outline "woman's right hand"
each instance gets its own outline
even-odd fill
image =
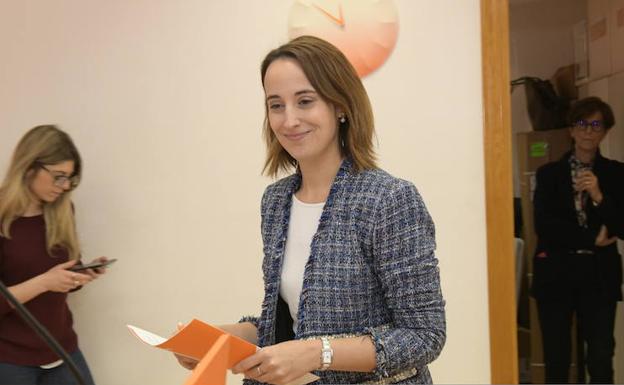
[[[184,356],[179,355],[174,353],[174,354],[180,365],[186,369],[191,370],[195,368],[199,361],[195,359]],[[179,322],[177,325],[177,329],[178,331],[184,328],[185,325]]]
[[[90,275],[84,274],[77,272],[73,272],[67,269],[76,264],[77,260],[73,260],[59,264],[50,269],[41,275],[44,288],[48,291],[65,293],[89,282],[93,279]]]
[[[617,238],[616,236],[609,238],[608,235],[608,230],[606,226],[602,225],[598,234],[595,241],[595,245],[601,247],[609,246],[615,242],[616,242]]]

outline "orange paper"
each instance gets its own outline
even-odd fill
[[[177,354],[197,359],[199,362],[184,385],[225,385],[226,377],[226,372],[243,359],[252,355],[258,350],[257,346],[224,331],[194,318],[189,324],[168,339],[159,336],[134,326],[127,325],[131,332],[138,338],[149,345],[170,351]],[[305,384],[315,381],[320,378],[310,373],[308,373],[288,385],[298,385]]]
[[[250,356],[256,352],[256,346],[242,339],[213,326],[196,319],[192,321],[170,338],[166,339],[136,327],[127,325],[131,332],[138,338],[149,345],[170,351],[174,353],[196,359],[200,361],[184,385],[225,385],[226,371],[245,358]]]
[[[226,361],[228,370],[243,359],[250,356],[256,352],[257,348],[256,346],[240,338],[230,334],[218,328],[196,319],[194,319],[177,333],[166,341],[156,346],[158,347],[179,354],[200,360],[206,355],[221,336],[229,336],[227,344],[230,346]]]
[[[230,348],[230,336],[226,335],[222,335],[217,340],[212,347],[196,366],[191,375],[187,380],[184,385],[225,385],[226,377],[226,372],[228,368],[227,357],[229,356]]]

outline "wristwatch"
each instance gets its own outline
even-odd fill
[[[324,371],[328,369],[332,363],[333,358],[333,354],[334,354],[332,349],[328,338],[326,337],[321,337],[322,346],[321,355],[321,366],[320,370]]]

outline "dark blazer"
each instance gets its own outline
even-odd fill
[[[570,257],[577,250],[593,251],[593,255],[583,255],[591,265],[589,271],[595,272],[595,276],[588,276],[588,282],[597,282],[601,296],[618,300],[622,299],[621,287],[622,281],[622,262],[615,243],[605,247],[595,247],[595,240],[602,225],[606,225],[609,235],[624,239],[624,164],[604,157],[597,153],[593,169],[604,197],[603,202],[596,207],[590,203],[587,210],[588,227],[584,228],[578,225],[574,204],[572,180],[569,159],[571,152],[567,152],[559,161],[548,163],[537,170],[537,182],[534,197],[534,206],[535,228],[538,238],[534,259],[532,293],[536,298],[563,295],[572,283],[567,281]]]

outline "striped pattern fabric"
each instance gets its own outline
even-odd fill
[[[311,246],[311,254],[305,268],[303,285],[298,313],[299,323],[295,339],[367,335],[371,336],[376,348],[377,367],[374,373],[364,373],[333,371],[316,372],[322,384],[399,383],[431,383],[427,365],[439,355],[445,342],[445,322],[444,303],[440,287],[438,262],[435,256],[435,227],[416,188],[409,182],[396,178],[381,170],[354,171],[350,160],[344,160],[333,183]],[[295,174],[278,181],[267,188],[262,199],[262,234],[264,246],[263,272],[265,293],[261,316],[243,318],[257,325],[260,346],[274,345],[276,306],[279,294],[280,274],[289,223],[292,196],[301,184],[300,174]],[[257,383],[246,379],[246,384]]]

